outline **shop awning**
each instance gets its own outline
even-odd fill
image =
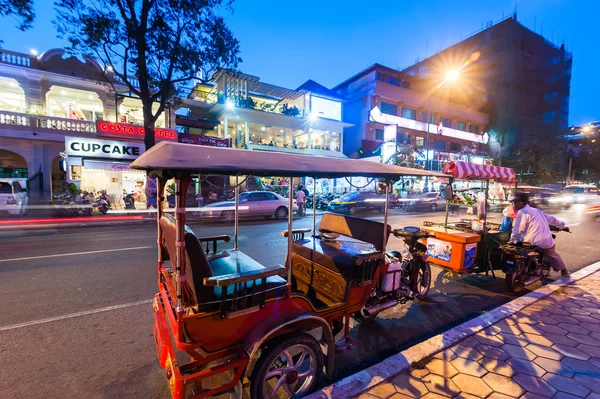
[[[511,168],[489,165],[481,165],[473,163],[458,161],[449,161],[444,168],[444,173],[449,174],[458,179],[473,180],[495,180],[503,182],[515,182],[515,171]]]

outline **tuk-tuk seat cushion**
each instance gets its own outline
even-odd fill
[[[357,257],[361,255],[366,255],[376,253],[377,251],[372,244],[365,242],[349,239],[342,239],[330,240],[315,238],[310,238],[292,243],[292,252],[310,261],[341,275],[348,281],[352,280],[356,278],[359,266],[357,264]]]
[[[240,273],[264,269],[265,267],[244,253],[238,250],[221,251],[208,258],[209,264],[214,276],[221,276],[236,273]],[[284,295],[286,287],[286,280],[279,276],[271,276],[266,279],[266,298],[272,298]],[[214,295],[218,298],[222,297],[224,289],[226,289],[226,295],[232,295],[234,287],[233,284],[226,287],[214,287]],[[245,284],[249,288],[257,283],[261,284],[262,280],[255,280],[244,283],[237,283],[238,292],[241,293]]]
[[[330,213],[323,214],[318,230],[322,233],[334,233],[353,238],[357,240],[372,244],[378,250],[382,250],[384,242],[384,224],[379,222],[369,220],[360,218]],[[391,231],[391,226],[388,225],[386,231],[386,243]]]
[[[198,304],[208,303],[219,299],[223,293],[223,287],[207,287],[202,283],[205,277],[219,276],[247,271],[264,269],[262,265],[240,251],[221,251],[208,258],[196,236],[186,224],[184,232],[184,238],[186,253],[186,278]],[[176,258],[176,228],[174,215],[164,214],[159,221],[163,232],[164,242],[173,266]],[[285,291],[286,280],[278,276],[267,277],[266,289],[272,288],[266,292],[266,297],[270,298],[282,295]],[[228,295],[233,292],[233,285],[226,287]],[[240,282],[238,289],[244,287]],[[250,286],[255,282],[250,282]]]

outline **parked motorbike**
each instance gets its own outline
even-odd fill
[[[427,247],[418,240],[436,236],[432,233],[422,230],[418,227],[408,226],[402,229],[397,229],[392,232],[397,238],[403,238],[407,246],[404,252],[392,251],[386,253],[386,267],[379,281],[374,287],[364,308],[353,316],[362,323],[374,320],[381,311],[417,298],[424,299],[429,291],[431,280],[431,270],[427,260]]]
[[[124,197],[124,205],[125,209],[136,209],[135,206],[135,201],[134,194],[133,192],[128,194]]]
[[[71,215],[76,216],[91,216],[93,211],[93,207],[88,197],[87,198],[87,193],[81,194],[83,195],[78,195],[75,199],[74,203],[71,205],[70,210]]]
[[[528,286],[549,277],[551,270],[550,264],[544,259],[542,249],[528,243],[515,243],[517,244],[508,243],[500,247],[502,258],[502,271],[506,274],[505,279],[507,288],[512,292],[519,292]],[[558,228],[550,225],[551,231],[556,232],[562,231]],[[567,229],[563,229],[563,231],[570,231]]]
[[[73,203],[71,194],[65,192],[63,193],[58,193],[53,195],[53,204],[56,208],[56,213],[57,211],[58,216],[67,216],[71,215],[71,207]]]
[[[100,213],[105,214],[110,210],[112,209],[112,208],[108,199],[102,197],[98,197],[93,205],[94,208],[97,208]]]

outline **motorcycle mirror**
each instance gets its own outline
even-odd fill
[[[448,201],[453,199],[453,190],[451,185],[449,184],[445,186],[441,192],[441,195],[443,199]]]

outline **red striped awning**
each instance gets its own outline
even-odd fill
[[[511,168],[489,165],[482,165],[460,161],[449,161],[444,168],[444,173],[449,174],[458,179],[471,179],[475,180],[478,179],[485,180],[490,179],[505,182],[515,182],[515,171]]]

